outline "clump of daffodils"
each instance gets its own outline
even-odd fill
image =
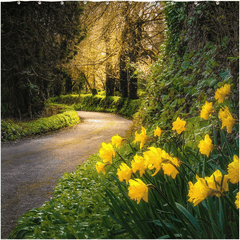
[[[184,177],[183,173],[180,168],[181,162],[176,157],[172,156],[160,147],[148,146],[147,150],[142,153],[142,150],[148,140],[155,139],[148,136],[145,128],[142,125],[141,129],[141,133],[135,132],[135,136],[134,143],[140,142],[140,149],[141,151],[134,155],[132,161],[129,163],[122,158],[120,154],[116,151],[123,161],[119,166],[117,170],[117,175],[120,182],[124,182],[125,181],[128,186],[128,194],[131,200],[136,200],[139,205],[141,199],[148,203],[148,193],[151,186],[157,190],[156,186],[146,184],[139,178],[147,179],[151,182],[148,178],[146,172],[147,171],[151,172],[151,177],[161,173],[175,179],[179,173]],[[207,198],[215,196],[218,197],[224,196],[229,190],[229,182],[236,185],[239,181],[239,158],[235,155],[232,162],[227,167],[227,175],[225,175],[220,170],[216,170],[211,176],[200,177],[196,174],[196,180],[194,184],[191,180],[188,183],[189,188],[188,192],[189,202],[196,206]],[[104,163],[97,162],[96,168],[99,173],[101,172],[106,173],[105,167],[112,164],[112,159],[116,157],[116,155],[113,147],[120,149],[123,139],[117,133],[111,140],[109,144],[103,143],[99,153],[100,158],[102,159]],[[218,118],[222,121],[222,130],[225,126],[228,133],[232,133],[232,129],[236,122],[227,106],[222,106],[218,114]],[[198,143],[198,146],[200,153],[208,157],[213,150],[214,146],[209,134],[206,134],[203,140]],[[206,101],[201,110],[200,117],[205,120],[208,120],[211,115],[215,112],[212,102],[208,102]],[[215,94],[215,99],[220,103],[224,102],[225,97],[230,94],[230,84],[225,84],[222,88],[218,89]],[[186,121],[182,120],[178,116],[177,120],[172,123],[172,130],[176,131],[179,135],[186,130]],[[158,125],[154,131],[154,137],[156,137],[160,140],[163,131]],[[239,193],[237,193],[235,204],[238,209],[239,207]]]

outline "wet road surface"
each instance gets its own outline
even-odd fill
[[[123,118],[112,114],[104,113],[89,112],[77,111],[82,121],[81,123],[75,126],[61,130],[61,131],[31,139],[23,140],[18,142],[4,143],[1,144],[1,238],[6,239],[17,224],[16,221],[21,215],[33,208],[41,206],[44,202],[50,200],[52,190],[56,184],[56,180],[66,172],[71,172],[76,170],[76,166],[86,161],[88,157],[99,150],[102,142],[110,142],[112,136],[118,133],[122,138],[133,122]]]

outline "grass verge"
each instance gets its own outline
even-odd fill
[[[8,140],[15,140],[22,137],[26,137],[40,134],[45,133],[59,129],[65,127],[71,126],[76,124],[79,123],[79,117],[76,111],[69,111],[49,117],[45,118],[41,118],[37,120],[33,121],[27,122],[14,123],[13,121],[9,120],[7,121],[1,120],[1,141],[4,142]]]
[[[93,154],[87,161],[82,164],[77,166],[77,170],[71,173],[65,173],[62,177],[58,179],[58,182],[52,193],[53,197],[50,201],[46,201],[43,205],[38,208],[33,208],[19,218],[17,226],[10,235],[9,238],[38,239],[97,239],[130,238],[130,235],[123,233],[121,236],[112,234],[120,231],[121,227],[109,214],[109,207],[105,199],[106,193],[106,187],[112,189],[118,197],[122,197],[117,187],[112,179],[116,173],[116,169],[112,169],[107,175],[99,174],[96,169],[96,163],[101,160],[98,154]],[[119,152],[125,157],[125,153],[130,151],[128,144],[123,144],[124,148]]]

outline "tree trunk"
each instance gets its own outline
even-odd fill
[[[128,92],[128,98],[131,99],[138,99],[137,91],[138,87],[138,82],[137,84],[138,79],[135,77],[130,77],[135,74],[132,73],[134,73],[134,69],[130,69],[129,72],[129,77]]]
[[[127,98],[128,96],[128,77],[127,73],[126,64],[124,58],[124,57],[122,54],[120,57],[120,85],[119,83],[120,92],[123,98]]]
[[[106,66],[106,97],[110,96],[114,96],[114,92],[115,80],[112,76],[112,67],[110,63],[107,63]]]

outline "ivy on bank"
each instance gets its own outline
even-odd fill
[[[166,25],[166,33],[167,37],[165,42],[161,47],[161,55],[156,63],[152,65],[152,74],[146,89],[147,94],[143,100],[139,111],[136,118],[144,125],[148,125],[153,130],[157,124],[161,127],[170,127],[170,123],[180,117],[189,119],[188,124],[189,136],[187,136],[190,143],[193,138],[198,140],[211,130],[207,121],[202,121],[199,116],[199,110],[206,101],[212,101],[216,89],[226,84],[231,84],[232,88],[232,99],[235,113],[238,113],[239,104],[238,75],[238,68],[234,67],[238,64],[238,54],[236,55],[234,51],[238,42],[238,32],[234,28],[237,18],[228,18],[231,9],[238,6],[237,2],[231,4],[223,2],[218,5],[212,2],[198,2],[197,4],[182,2],[166,2],[164,10]],[[218,19],[216,26],[219,30],[218,38],[214,35],[213,24]],[[232,31],[227,31],[225,24],[231,27]],[[231,105],[227,102],[228,107]],[[221,12],[221,16],[217,15]]]

